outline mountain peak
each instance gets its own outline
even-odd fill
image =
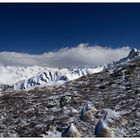
[[[127,57],[128,59],[132,59],[137,56],[139,55],[139,53],[138,49],[134,48],[130,51],[130,52],[128,56]]]

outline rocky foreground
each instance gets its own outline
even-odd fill
[[[37,88],[33,90],[28,91],[12,92],[2,92],[0,95],[0,136],[3,137],[66,137],[70,136],[83,137],[107,136],[108,137],[140,137],[140,61],[131,61],[129,64],[123,67],[112,70],[105,70],[99,73],[84,76],[76,80],[68,82],[63,85],[46,87],[42,88]],[[77,132],[69,132],[75,130]],[[104,130],[103,132],[98,132]]]

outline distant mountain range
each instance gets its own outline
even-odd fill
[[[139,59],[140,53],[140,51],[134,48],[134,49],[131,50],[128,56],[123,58],[118,61],[113,62],[107,65],[103,65],[92,68],[86,68],[88,67],[82,68],[77,68],[69,69],[65,68],[61,69],[57,68],[52,68],[37,66],[20,67],[14,66],[0,66],[0,89],[1,91],[18,90],[27,90],[32,89],[36,87],[40,87],[57,84],[61,84],[66,82],[69,81],[79,78],[88,74],[98,73],[104,70],[105,69],[112,69],[116,67],[121,67],[128,64],[126,63],[134,59]]]

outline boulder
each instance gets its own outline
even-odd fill
[[[81,135],[77,128],[76,127],[72,122],[67,128],[63,131],[61,136],[64,137],[81,137]]]

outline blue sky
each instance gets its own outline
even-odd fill
[[[110,47],[115,48],[123,47],[128,46],[138,48],[140,47],[140,4],[105,4],[97,4],[93,3],[87,4],[69,4],[71,3],[63,4],[15,4],[2,4],[1,2],[0,7],[0,51],[11,51],[24,53],[37,54],[41,54],[44,52],[52,51],[56,51],[62,48],[67,47],[72,47],[76,46],[81,43],[88,43],[91,45],[97,45]]]

